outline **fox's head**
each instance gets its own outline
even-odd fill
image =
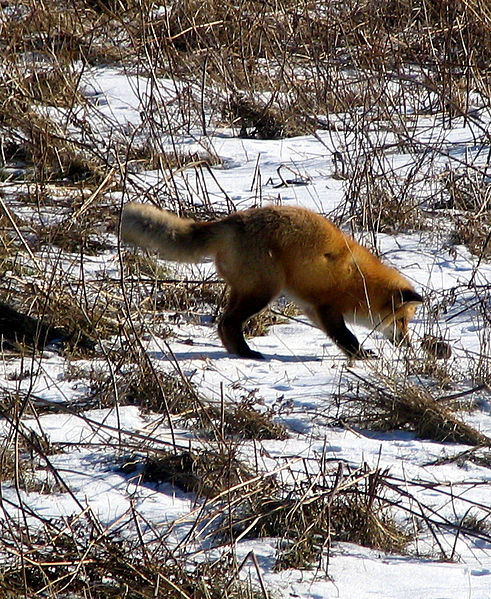
[[[397,345],[401,344],[410,345],[408,324],[414,316],[417,306],[423,302],[423,298],[411,288],[400,289],[393,293],[390,301],[384,308],[380,316],[380,324],[378,328],[390,341]]]

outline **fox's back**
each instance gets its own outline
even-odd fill
[[[397,284],[404,279],[397,271],[385,265],[375,256],[328,220],[315,212],[300,207],[272,206],[234,213],[222,220],[226,239],[217,255],[217,266],[222,275],[238,287],[255,284],[259,280],[265,281],[274,279],[276,286],[285,289],[298,300],[313,303],[330,302],[344,312],[353,310],[371,302],[382,303],[389,297],[392,283]],[[370,292],[373,292],[373,298],[369,298]]]
[[[338,228],[321,216],[307,209],[298,207],[276,206],[268,207],[256,208],[234,213],[224,218],[221,222],[233,228],[234,235],[238,242],[253,240],[263,248],[267,248],[273,251],[282,251],[297,250],[302,248],[309,252],[315,246],[319,246],[325,243],[330,236],[342,235]]]
[[[324,289],[330,280],[339,282],[339,270],[348,267],[351,255],[351,247],[355,242],[324,217],[304,208],[282,206],[258,208],[232,214],[221,221],[225,226],[225,232],[228,236],[227,242],[222,244],[222,255],[217,256],[217,263],[230,262],[227,272],[240,270],[242,274],[252,268],[258,273],[271,266],[280,271],[284,281],[284,287],[300,290],[306,286],[310,288],[321,282]],[[333,273],[333,267],[338,271]]]

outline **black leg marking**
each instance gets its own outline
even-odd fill
[[[244,322],[267,306],[273,297],[272,295],[254,296],[240,296],[235,293],[231,292],[228,305],[223,316],[220,320],[218,326],[219,335],[225,348],[230,352],[244,358],[257,359],[264,359],[261,353],[250,349],[245,340],[242,329]]]
[[[354,334],[347,328],[342,314],[332,312],[327,306],[316,307],[316,315],[323,329],[330,338],[335,342],[338,347],[350,357],[360,359],[375,358],[376,354],[370,350],[362,349],[358,340]]]

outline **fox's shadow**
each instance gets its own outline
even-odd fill
[[[252,360],[239,357],[229,353],[224,350],[217,349],[208,351],[202,348],[200,349],[185,351],[177,351],[173,352],[173,358],[180,360],[192,360],[196,359],[221,360],[225,358],[236,360],[240,360],[250,364],[264,364],[273,361],[288,363],[321,362],[321,358],[317,356],[305,356],[278,354],[269,354],[262,352],[264,360]],[[162,352],[150,352],[150,357],[161,360],[171,359],[171,357]]]

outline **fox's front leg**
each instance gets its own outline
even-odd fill
[[[314,309],[315,315],[315,319],[325,332],[345,354],[352,358],[359,359],[364,359],[375,358],[376,354],[370,350],[363,349],[355,335],[348,329],[345,323],[343,315],[333,310],[328,306],[320,306]]]

